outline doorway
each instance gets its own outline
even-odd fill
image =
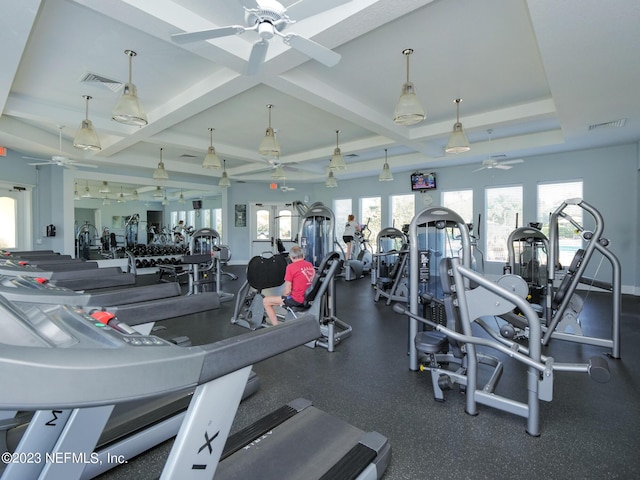
[[[253,203],[250,208],[251,252],[252,257],[268,252],[274,253],[278,252],[278,238],[281,242],[281,248],[288,251],[295,243],[298,232],[299,219],[293,207],[293,203]]]

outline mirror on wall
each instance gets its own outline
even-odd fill
[[[154,244],[171,245],[175,243],[174,228],[180,220],[193,229],[222,227],[222,194],[217,187],[203,188],[203,186],[157,185],[136,184],[113,180],[74,178],[74,223],[76,243],[76,253],[79,257],[96,258],[115,258],[123,252],[125,247]]]

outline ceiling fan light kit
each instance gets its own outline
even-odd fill
[[[409,56],[413,53],[413,49],[406,49],[402,52],[406,59],[406,81],[402,87],[401,95],[396,106],[393,118],[395,124],[407,126],[416,124],[424,120],[426,117],[424,110],[417,96],[414,84],[409,79]]]
[[[87,95],[83,95],[86,107],[85,110],[85,119],[81,121],[81,125],[74,138],[73,146],[82,150],[97,151],[102,150],[98,136],[93,127],[92,123],[88,118],[88,105],[89,101],[92,97]]]
[[[331,159],[329,169],[335,171],[339,171],[346,170],[347,167],[344,161],[343,156],[339,147],[339,136],[340,130],[336,130],[336,148],[335,148]]]
[[[383,166],[382,170],[379,176],[379,181],[393,181],[394,179],[388,163],[387,156],[387,149],[385,149],[385,162]]]
[[[280,146],[275,136],[275,132],[271,125],[271,110],[273,107],[273,105],[269,104],[267,105],[268,111],[268,126],[266,130],[266,133],[261,142],[259,148],[259,153],[263,156],[267,157],[276,158],[280,156],[281,151]]]
[[[219,158],[216,153],[213,143],[212,136],[213,138],[213,128],[209,128],[210,136],[210,146],[208,147],[208,151],[203,161],[202,168],[209,168],[218,169],[222,166]]]
[[[112,112],[112,119],[120,123],[136,126],[144,126],[148,124],[147,117],[139,101],[137,94],[137,88],[132,82],[132,58],[138,54],[130,49],[123,52],[129,57],[129,81],[123,85],[123,92]]]
[[[454,101],[456,104],[456,123],[455,123],[447,145],[445,149],[445,153],[462,153],[470,151],[470,145],[465,133],[462,125],[459,120],[459,105],[462,100],[458,98]]]
[[[163,148],[160,148],[160,160],[156,169],[155,170],[153,174],[153,179],[156,180],[160,181],[164,181],[169,179],[169,176],[165,168],[162,158],[162,154]]]

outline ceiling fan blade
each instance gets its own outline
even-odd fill
[[[284,36],[283,38],[285,43],[286,44],[328,67],[332,67],[338,64],[341,58],[341,55],[307,38],[292,33]]]
[[[47,160],[40,158],[26,156],[21,157],[24,159],[40,161],[44,162]]]
[[[198,31],[180,33],[171,35],[171,38],[175,43],[182,44],[201,41],[233,35],[239,35],[245,32],[247,29],[242,26],[235,25],[233,26],[222,27]]]
[[[72,167],[79,167],[94,168],[98,168],[96,165],[79,163],[75,162],[70,162],[65,164]]]
[[[48,162],[44,161],[45,162],[33,163],[29,163],[28,165],[32,166],[49,165],[54,165],[56,164],[52,162]]]
[[[524,159],[515,159],[513,160],[509,160],[500,162],[500,164],[504,165],[513,164],[517,164],[524,163]]]
[[[478,172],[487,168],[486,166],[483,166],[479,168],[472,171],[472,173]]]
[[[268,41],[262,40],[257,42],[253,45],[247,65],[245,73],[248,75],[252,75],[256,74],[259,70],[265,59],[268,48]]]
[[[495,164],[493,168],[505,170],[508,170],[512,168],[512,166],[508,165],[499,164]]]

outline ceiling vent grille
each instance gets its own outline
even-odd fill
[[[103,86],[114,92],[118,92],[122,87],[124,83],[114,80],[92,73],[87,73],[80,79],[81,83],[95,83]]]
[[[601,123],[589,125],[588,130],[593,130],[598,128],[611,127],[622,127],[626,124],[626,119],[618,119],[618,120]]]

